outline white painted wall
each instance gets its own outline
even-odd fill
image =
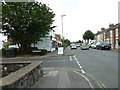
[[[47,51],[51,52],[55,51],[55,48],[52,47],[52,40],[51,42],[50,37],[45,37],[47,38],[41,38],[42,41],[39,41],[36,45],[35,43],[35,47],[37,47],[39,49],[47,49]],[[34,47],[34,45],[31,46]]]
[[[38,49],[47,49],[47,51],[51,51],[51,47],[52,47],[50,39],[50,37],[48,37],[40,39],[43,41],[39,41],[35,46],[36,47],[38,47]],[[31,46],[34,47],[34,45]]]
[[[48,35],[45,35],[48,37],[42,38],[40,39],[43,41],[39,41],[36,45],[35,43],[35,47],[37,47],[39,49],[48,49],[46,50],[52,52],[56,50],[56,48],[52,46],[52,42],[57,40],[55,38],[55,33],[52,29],[52,31],[50,31]],[[52,35],[52,39],[51,41],[51,37]],[[34,47],[34,45],[31,46]]]

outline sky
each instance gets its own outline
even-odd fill
[[[76,41],[84,39],[82,37],[84,33],[86,30],[90,30],[94,33],[97,33],[97,31],[100,31],[102,27],[107,28],[110,26],[108,25],[113,23],[116,24],[118,23],[118,3],[120,0],[35,0],[41,2],[45,4],[51,8],[56,15],[54,19],[55,20],[53,24],[54,25],[58,27],[54,28],[56,34],[62,34],[62,28],[61,15],[67,15],[63,17],[63,33],[65,38],[70,40],[71,41]],[[6,37],[3,37],[0,33],[0,44],[4,39],[5,41]]]
[[[56,15],[54,19],[55,20],[53,24],[54,25],[58,27],[54,28],[55,32],[58,34],[62,34],[62,28],[61,15],[67,15],[63,17],[63,33],[65,38],[70,40],[71,41],[76,41],[84,39],[82,37],[84,33],[86,30],[90,30],[94,33],[96,33],[102,29],[100,28],[108,28],[109,26],[109,24],[117,24],[118,22],[118,4],[119,0],[36,0],[43,3],[50,7]]]

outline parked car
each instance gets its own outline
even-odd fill
[[[101,49],[99,50],[106,49],[110,50],[111,49],[111,45],[110,47],[109,43],[105,42],[100,42],[96,44],[96,49]]]
[[[90,49],[91,48],[91,44],[87,44],[87,47],[88,45]]]
[[[89,50],[89,46],[87,45],[82,45],[81,48],[81,50]]]
[[[72,44],[70,45],[71,49],[77,49],[77,48],[76,44]]]
[[[80,47],[80,43],[76,43],[76,46],[79,47]]]
[[[92,49],[96,49],[96,44],[92,44],[91,47]]]

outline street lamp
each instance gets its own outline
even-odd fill
[[[63,17],[67,15],[61,15],[61,19],[62,27],[62,34],[63,44],[64,42],[63,31]]]

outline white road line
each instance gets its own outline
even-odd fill
[[[85,72],[82,68],[81,72],[82,70],[82,74],[85,74]]]
[[[81,70],[82,74],[85,74],[85,72],[80,64],[77,59],[75,55],[73,56],[78,65]]]
[[[74,72],[79,74],[87,81],[89,85],[92,89],[93,90],[94,90],[94,88],[92,84],[90,82],[88,78],[81,74],[75,71]]]
[[[70,56],[70,61],[72,61],[72,56]]]

